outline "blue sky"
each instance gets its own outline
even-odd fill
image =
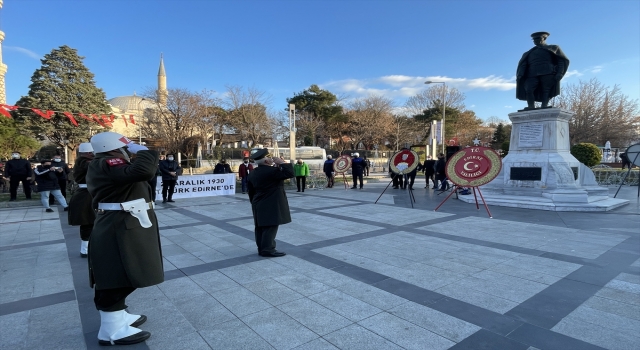
[[[527,102],[515,100],[515,69],[520,56],[533,45],[529,34],[536,31],[550,31],[547,43],[560,45],[571,61],[564,85],[595,77],[608,86],[619,85],[623,93],[635,99],[640,97],[640,0],[474,1],[330,0],[5,0],[1,15],[1,27],[6,36],[3,46],[3,62],[9,66],[6,77],[7,101],[10,105],[27,93],[31,75],[38,68],[43,55],[64,44],[76,48],[85,59],[84,63],[95,75],[96,83],[110,98],[132,94],[155,86],[160,53],[164,54],[168,86],[198,91],[206,88],[223,94],[227,85],[254,87],[270,95],[270,107],[278,110],[286,108],[286,99],[314,84],[343,97],[354,98],[375,94],[392,98],[399,107],[411,96],[425,88],[424,80],[444,81],[465,93],[465,105],[483,119],[493,116],[507,120],[507,114],[525,106]]]

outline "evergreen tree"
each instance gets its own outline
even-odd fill
[[[36,108],[43,111],[50,110],[60,112],[82,113],[86,115],[93,114],[108,114],[111,110],[107,102],[105,92],[95,85],[94,76],[81,61],[85,58],[77,55],[77,50],[65,45],[53,50],[41,60],[42,66],[35,71],[31,79],[28,95],[20,98],[16,105],[22,107]],[[14,111],[16,121],[37,140],[47,140],[61,147],[67,146],[71,151],[80,143],[90,140],[91,133],[90,128],[94,130],[101,128],[98,124],[80,118],[76,118],[78,126],[73,125],[68,117],[61,113],[56,113],[48,120],[25,108]]]
[[[503,123],[499,123],[497,126],[493,136],[493,148],[497,149],[501,147],[505,141],[509,141],[510,139],[510,133],[508,134],[506,129]]]
[[[14,120],[2,117],[0,117],[0,159],[9,159],[13,151],[18,151],[26,157],[29,157],[35,153],[40,147],[40,143],[28,136],[22,135]]]

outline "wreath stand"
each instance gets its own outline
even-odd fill
[[[483,202],[483,204],[488,214],[489,218],[493,218],[481,192],[479,187],[471,187],[473,191],[475,201],[477,209],[479,210],[479,206],[478,199],[476,193],[476,189]],[[456,188],[460,186],[458,186],[454,184],[453,189],[449,195],[433,210],[437,211],[455,192],[457,196],[457,192]]]
[[[377,199],[374,203],[375,204],[377,204],[378,201],[386,191],[393,181],[397,176],[404,176],[404,174],[395,174],[394,176],[389,183],[385,188]],[[414,208],[414,207],[413,203],[416,202],[415,197],[411,188],[409,188],[408,192],[412,208]]]
[[[631,171],[631,168],[635,165],[637,160],[640,155],[640,153],[636,153],[636,154],[633,161],[629,160],[631,161],[631,163],[627,172],[624,178],[621,182],[613,198],[616,198],[622,186],[623,186]],[[640,182],[638,185],[638,192],[637,197],[640,197]],[[635,146],[640,145],[640,144],[636,144],[638,145],[634,145],[631,147]]]

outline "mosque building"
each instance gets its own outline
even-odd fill
[[[130,96],[120,96],[112,98],[107,101],[112,109],[111,113],[116,117],[112,124],[111,132],[112,131],[125,135],[133,140],[141,140],[146,137],[141,133],[141,126],[144,121],[142,117],[145,110],[157,108],[156,100],[138,96],[135,93]],[[160,64],[158,73],[157,100],[161,106],[166,104],[168,94],[167,87],[166,74],[162,54],[160,60]],[[132,115],[136,124],[131,124],[130,115]]]

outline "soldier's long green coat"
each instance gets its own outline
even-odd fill
[[[92,206],[92,198],[87,188],[78,188],[74,193],[69,202],[68,219],[68,224],[73,226],[82,225],[93,225],[95,220],[95,213]],[[91,159],[81,156],[77,158],[73,168],[74,181],[79,184],[86,184],[86,176]]]
[[[290,212],[288,202],[284,188],[284,180],[295,176],[292,164],[283,164],[277,167],[265,166],[259,166],[248,175],[248,184],[249,198],[251,202],[255,226],[272,226],[284,224],[291,222]]]
[[[153,226],[146,228],[141,227],[138,219],[124,211],[106,211],[102,214],[98,213],[91,236],[89,247],[89,260],[90,282],[97,290],[130,287],[138,288],[163,283],[164,277],[158,223],[154,212],[151,208],[148,213]],[[151,190],[147,182],[156,174],[158,153],[154,151],[139,151],[134,163],[102,153],[97,154],[94,160],[90,163],[87,176],[88,189],[93,198],[93,208],[98,209],[98,203],[120,203],[142,198],[147,202],[151,202]]]

